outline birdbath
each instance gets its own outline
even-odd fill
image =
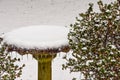
[[[8,51],[15,51],[22,55],[27,54],[32,54],[34,58],[38,61],[38,80],[51,80],[51,75],[52,77],[51,72],[52,74],[51,65],[52,60],[56,55],[57,53],[62,51],[64,52],[69,51],[68,40],[67,41],[68,28],[60,26],[52,26],[40,25],[38,26],[33,26],[20,28],[7,33],[4,35],[3,40],[5,44],[8,48]]]

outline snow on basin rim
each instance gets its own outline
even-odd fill
[[[3,39],[5,40],[3,41],[9,45],[13,45],[19,48],[33,49],[37,48],[38,49],[48,49],[48,48],[50,49],[57,48],[68,45],[67,35],[69,31],[69,29],[65,27],[61,26],[53,26],[43,25],[40,25],[36,26],[32,26],[20,28],[12,31],[5,34]]]

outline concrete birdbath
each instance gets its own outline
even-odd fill
[[[38,25],[40,26],[35,26],[25,27],[18,29],[12,31],[5,34],[3,38],[4,43],[5,43],[8,48],[8,51],[15,51],[22,55],[27,54],[32,54],[34,58],[38,61],[38,80],[51,80],[51,63],[52,59],[56,56],[57,53],[62,51],[65,52],[69,51],[69,49],[67,37],[68,31],[69,31],[68,28],[59,26],[52,26]]]

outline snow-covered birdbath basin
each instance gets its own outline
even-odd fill
[[[67,37],[68,32],[69,32],[68,28],[60,26],[51,26],[43,25],[39,25],[37,26],[33,26],[20,28],[12,31],[5,34],[3,38],[4,43],[7,45],[8,49],[8,51],[16,51],[20,54],[22,55],[27,54],[32,54],[34,58],[38,60],[38,80],[51,80],[51,62],[54,57],[55,57],[57,52],[61,52],[61,51],[65,52],[69,50],[68,42]]]

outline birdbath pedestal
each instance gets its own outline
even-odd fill
[[[38,80],[51,80],[51,63],[52,59],[56,56],[57,53],[62,51],[65,52],[69,51],[68,41],[67,39],[67,35],[69,30],[65,27],[59,26],[50,26],[40,25],[38,26],[33,26],[20,28],[7,33],[4,35],[3,40],[5,44],[8,48],[8,51],[15,51],[22,55],[27,54],[32,54],[34,58],[38,61]]]

